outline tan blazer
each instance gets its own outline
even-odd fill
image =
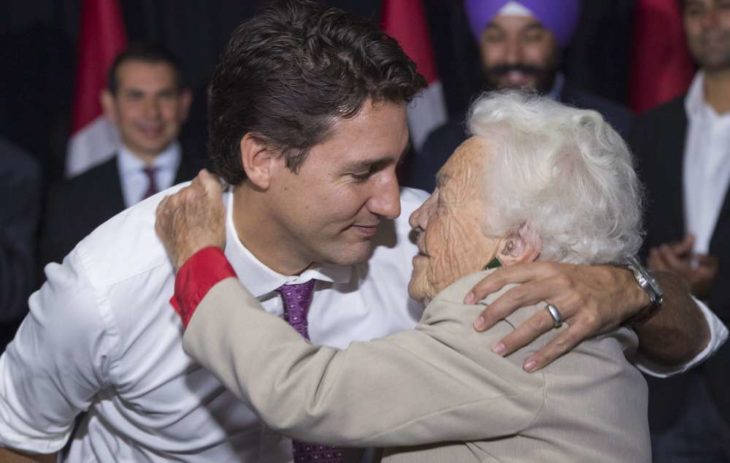
[[[232,277],[217,284],[200,303],[184,336],[184,350],[219,377],[230,390],[252,405],[270,427],[296,439],[357,447],[385,447],[383,462],[541,462],[622,463],[651,461],[647,416],[647,388],[641,375],[624,357],[634,353],[638,338],[626,327],[586,342],[538,373],[528,374],[520,368],[525,358],[560,332],[556,329],[505,359],[491,353],[490,346],[543,306],[522,308],[485,333],[474,332],[472,323],[484,305],[463,305],[463,297],[486,273],[479,273],[464,278],[440,293],[427,307],[417,328],[366,343],[356,342],[344,350],[312,346],[282,320],[261,310],[257,301]]]

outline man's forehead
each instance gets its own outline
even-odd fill
[[[410,147],[405,103],[382,101],[373,101],[368,99],[357,113],[351,117],[333,117],[328,135],[319,143],[310,148],[303,164],[309,163],[311,158],[324,156],[345,169],[355,169],[395,163],[401,160]]]
[[[128,59],[119,64],[117,71],[119,73],[141,73],[139,72],[155,73],[174,74],[175,70],[170,64],[162,61],[148,61],[140,59]]]
[[[132,81],[136,81],[142,79],[168,80],[175,81],[176,75],[175,69],[169,64],[164,62],[152,62],[141,60],[127,60],[120,64],[115,73],[120,83],[127,80]]]
[[[492,28],[505,29],[512,29],[517,28],[521,30],[537,28],[552,32],[546,29],[540,20],[532,16],[497,15],[487,24],[486,29]]]
[[[690,6],[699,6],[712,5],[722,3],[722,1],[712,0],[685,0],[682,3],[685,9]]]

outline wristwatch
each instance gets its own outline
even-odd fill
[[[633,255],[626,259],[626,266],[632,273],[637,283],[650,299],[650,304],[626,321],[631,324],[643,322],[652,316],[663,302],[663,292],[655,279],[651,274]]]

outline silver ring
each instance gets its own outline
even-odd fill
[[[549,314],[553,320],[553,328],[557,329],[561,327],[563,322],[563,319],[560,312],[556,306],[547,302],[545,309]]]

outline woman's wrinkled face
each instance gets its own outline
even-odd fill
[[[488,143],[477,137],[472,137],[463,143],[454,153],[437,175],[437,188],[428,200],[410,216],[410,224],[417,234],[418,255],[413,258],[413,270],[409,286],[409,295],[418,300],[429,301],[439,292],[461,277],[480,270],[496,256],[500,238],[486,236],[484,230],[487,205],[484,196],[486,171],[489,167],[490,155]]]

